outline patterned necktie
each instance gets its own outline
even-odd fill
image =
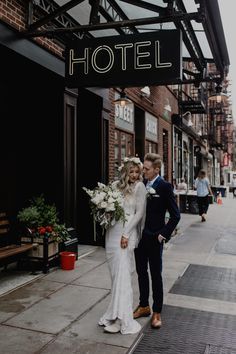
[[[152,184],[151,180],[150,182],[149,180],[146,185],[146,189],[149,190],[151,188]]]

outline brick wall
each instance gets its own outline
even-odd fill
[[[1,20],[16,30],[22,32],[26,30],[27,26],[28,1],[18,0],[0,0],[0,20]],[[54,41],[56,40],[40,37],[32,39],[36,42],[41,46],[58,56],[62,58],[62,53],[64,48]],[[36,19],[34,17],[34,22]]]
[[[168,163],[167,180],[171,182],[172,178],[172,127],[170,124],[160,117],[159,120],[159,142],[158,147],[159,145],[159,151],[158,151],[162,158],[163,158],[164,154],[166,156],[167,151],[163,151],[163,131],[164,129],[167,133],[168,137],[168,156],[166,157],[168,161]]]
[[[131,88],[124,89],[127,95],[134,103],[142,109],[157,117],[159,125],[158,134],[158,152],[161,156],[163,160],[164,153],[163,149],[163,130],[167,130],[169,144],[168,149],[168,167],[167,178],[170,182],[172,179],[172,132],[171,115],[174,113],[178,113],[178,103],[176,98],[168,88],[164,86],[158,86],[154,87],[150,87],[151,94],[149,98],[141,97],[141,87]],[[164,108],[167,103],[171,106],[172,111],[170,112],[164,110]],[[112,140],[110,143],[112,144]]]
[[[115,136],[114,138],[115,130],[115,124],[114,103],[113,103],[115,99],[115,91],[112,89],[110,89],[109,92],[109,99],[111,103],[112,108],[109,115],[109,180],[113,180],[114,178],[114,148]]]

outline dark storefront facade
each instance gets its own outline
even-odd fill
[[[0,210],[6,212],[12,223],[17,223],[16,216],[19,210],[29,204],[29,200],[43,194],[49,203],[55,203],[61,222],[65,222],[66,226],[76,230],[80,243],[93,243],[93,231],[88,208],[88,202],[81,186],[94,187],[97,180],[107,183],[108,179],[109,158],[108,154],[109,136],[109,90],[98,89],[84,90],[65,89],[64,74],[64,62],[36,45],[25,40],[20,44],[10,46],[5,43],[1,43],[1,68],[0,95],[2,103],[0,109],[2,132],[0,143],[2,154],[0,185]],[[2,25],[8,36],[17,36],[14,32]]]
[[[62,214],[63,196],[63,176],[62,172],[63,162],[63,116],[64,86],[63,77],[11,49],[1,45],[1,75],[0,90],[1,104],[0,111],[2,131],[0,142],[2,154],[0,193],[0,201],[2,210],[6,210],[11,215],[15,215],[19,209],[35,195],[43,193],[56,203]],[[47,59],[52,60],[50,54]]]

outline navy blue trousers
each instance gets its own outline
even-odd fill
[[[140,295],[139,302],[139,306],[144,307],[149,306],[149,280],[148,267],[150,270],[152,287],[153,307],[152,305],[153,312],[161,313],[163,304],[163,291],[162,268],[162,256],[163,246],[158,242],[157,235],[153,236],[148,236],[144,234],[142,238],[139,243],[138,248],[135,249],[135,255],[136,269],[138,276],[139,289]]]

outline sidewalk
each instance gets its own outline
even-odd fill
[[[182,214],[178,232],[166,246],[163,256],[164,265],[163,269],[164,291],[163,327],[159,330],[150,329],[148,317],[137,320],[143,325],[142,332],[137,335],[106,334],[97,324],[98,319],[105,310],[109,301],[110,291],[110,281],[105,256],[105,248],[79,245],[80,253],[75,270],[67,271],[56,269],[45,275],[0,297],[0,342],[1,352],[5,354],[40,354],[62,353],[95,354],[125,354],[132,353],[199,354],[236,354],[236,348],[236,277],[236,200],[229,197],[223,199],[223,205],[210,205],[207,222],[201,224],[199,215]],[[133,277],[134,295],[134,306],[138,305],[137,277],[135,273]]]

